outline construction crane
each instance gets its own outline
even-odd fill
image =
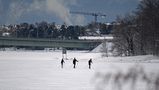
[[[84,12],[72,11],[69,13],[74,14],[78,14],[85,15],[89,15],[94,16],[94,22],[96,23],[97,22],[97,18],[98,16],[105,17],[106,17],[106,15],[101,13],[94,13]]]

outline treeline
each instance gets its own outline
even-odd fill
[[[159,55],[159,0],[142,0],[138,6],[136,11],[126,15],[123,17],[118,17],[116,21],[118,24],[114,29],[113,33],[116,40],[114,49],[118,52],[118,55],[124,55],[128,56],[137,55],[141,55],[150,54]]]
[[[73,26],[66,26],[65,24],[61,25],[57,25],[54,23],[48,23],[44,21],[43,22],[35,23],[36,24],[23,23],[16,25],[1,26],[0,31],[0,36],[6,36],[20,38],[44,38],[61,39],[78,39],[79,36],[84,36],[97,35],[101,35],[110,34],[113,26],[112,25],[108,25],[104,23],[98,23],[98,25],[94,25],[94,23],[91,23],[85,26],[81,26],[77,25]]]

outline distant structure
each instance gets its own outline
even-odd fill
[[[110,41],[114,39],[115,38],[111,35],[107,35],[103,36],[79,36],[78,39],[81,40],[92,40],[93,41],[94,40],[96,41],[99,40],[97,41],[102,40],[100,41],[105,40],[109,40],[107,41],[111,40]]]
[[[94,13],[84,12],[74,11],[69,12],[72,14],[78,14],[85,15],[89,15],[94,16],[94,21],[96,25],[97,21],[97,18],[98,16],[103,17],[105,18],[106,16],[106,14],[98,13]]]

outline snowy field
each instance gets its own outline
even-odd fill
[[[69,51],[67,52],[67,56],[68,60],[65,60],[64,68],[62,69],[60,65],[60,60],[61,62],[62,55],[61,51],[54,51],[50,52],[44,51],[0,51],[0,90],[95,90],[99,90],[98,86],[98,82],[96,80],[96,74],[100,72],[105,73],[113,72],[111,73],[120,72],[128,72],[129,68],[135,65],[139,65],[144,68],[145,72],[158,74],[159,68],[159,59],[156,57],[149,55],[145,56],[125,57],[102,57],[101,53],[93,53],[86,51]],[[79,61],[76,69],[73,69],[73,66],[72,61],[74,57]],[[93,60],[92,69],[88,69],[88,61],[91,57]],[[106,90],[112,90],[110,88]],[[145,89],[141,89],[139,90],[143,90]]]

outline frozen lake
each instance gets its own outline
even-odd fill
[[[95,80],[95,74],[99,72],[104,72],[104,73],[121,71],[122,72],[127,72],[129,67],[136,65],[138,65],[142,66],[145,70],[145,71],[149,73],[149,72],[158,73],[159,69],[159,67],[158,58],[150,55],[148,56],[126,57],[109,57],[103,58],[100,53],[92,53],[85,51],[68,51],[68,55],[67,56],[68,60],[65,60],[64,68],[62,69],[60,65],[61,58],[62,56],[61,51],[50,52],[40,51],[0,51],[0,90],[96,90],[97,88]],[[73,69],[73,66],[72,61],[75,56],[78,61],[79,61],[76,69]],[[93,60],[92,69],[88,69],[88,61],[91,57]]]

